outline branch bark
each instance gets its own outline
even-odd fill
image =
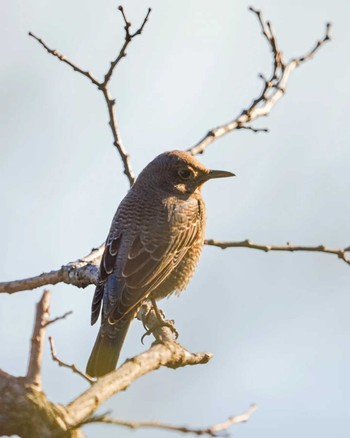
[[[41,377],[41,368],[43,353],[43,348],[45,333],[45,328],[49,320],[50,291],[45,290],[40,301],[37,303],[36,310],[36,314],[33,332],[31,340],[31,348],[27,373],[26,378],[29,383],[36,386],[37,390],[41,390],[42,386]]]
[[[125,389],[136,379],[163,366],[174,368],[207,363],[213,356],[209,353],[190,353],[175,340],[172,330],[167,326],[159,326],[158,316],[149,303],[144,303],[139,312],[138,317],[152,332],[155,338],[155,343],[145,352],[128,360],[113,372],[95,381],[84,375],[92,386],[67,406],[63,406],[50,402],[42,391],[40,374],[44,335],[49,317],[49,292],[45,291],[37,306],[33,337],[33,344],[30,357],[30,363],[26,377],[15,377],[0,370],[0,435],[17,435],[27,438],[45,437],[70,438],[83,437],[80,426],[87,422],[98,406],[112,396]],[[51,340],[52,356],[62,365],[72,369],[77,367],[63,363],[57,357]]]
[[[80,425],[93,414],[99,405],[108,399],[113,395],[125,390],[133,381],[163,366],[174,369],[190,365],[206,364],[212,357],[212,353],[190,353],[185,348],[175,341],[173,332],[168,326],[159,326],[158,318],[156,313],[149,302],[145,302],[141,307],[137,316],[152,333],[155,339],[155,343],[145,352],[125,361],[121,366],[114,371],[100,378],[89,388],[67,406],[67,413],[70,418],[71,424]]]

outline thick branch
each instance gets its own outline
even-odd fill
[[[61,282],[83,288],[91,284],[96,284],[98,276],[98,268],[104,249],[104,244],[99,247],[92,249],[91,253],[83,258],[67,264],[63,266],[58,270],[47,273],[44,273],[34,277],[7,282],[0,282],[0,293],[13,293],[26,290],[31,290],[44,285],[52,284],[56,284]]]
[[[36,310],[36,314],[33,332],[31,340],[31,348],[27,373],[26,378],[28,382],[36,386],[38,390],[41,390],[41,368],[43,353],[45,331],[45,327],[49,319],[49,314],[50,292],[45,290],[40,301],[37,303]]]
[[[241,247],[246,248],[260,250],[265,252],[274,251],[301,252],[299,251],[310,252],[317,252],[336,255],[345,262],[350,265],[350,259],[346,257],[346,253],[350,251],[350,247],[342,249],[337,249],[329,248],[323,245],[309,246],[299,245],[295,245],[288,243],[285,245],[269,245],[254,243],[248,239],[241,241],[234,242],[226,241],[219,241],[212,239],[204,241],[206,245],[218,247],[222,249],[231,248],[237,248]]]
[[[135,380],[163,366],[175,368],[191,365],[206,364],[213,356],[209,353],[200,353],[192,354],[187,351],[175,341],[154,345],[147,351],[128,360],[116,370],[97,380],[95,384],[67,406],[67,410],[73,424],[79,424],[96,410],[99,405],[111,397],[111,396],[124,390]]]
[[[273,56],[273,67],[271,75],[269,79],[265,79],[261,74],[260,76],[264,82],[263,90],[250,106],[245,109],[235,118],[227,123],[212,129],[197,143],[187,150],[193,155],[202,154],[211,143],[236,129],[249,129],[255,132],[262,131],[246,125],[251,121],[259,118],[268,115],[279,99],[285,94],[287,82],[292,71],[303,63],[310,60],[325,43],[330,40],[330,23],[327,23],[324,37],[316,43],[315,47],[304,55],[286,62],[282,58],[282,53],[278,47],[276,37],[272,29],[271,24],[263,19],[261,12],[253,8],[249,8],[258,18],[263,34],[269,45]]]
[[[94,422],[94,423],[98,422],[117,425],[126,427],[130,429],[148,428],[152,428],[188,434],[192,434],[198,436],[208,436],[215,437],[222,436],[222,432],[226,432],[232,425],[247,422],[256,409],[256,405],[252,405],[241,415],[229,417],[226,421],[212,425],[206,428],[193,428],[185,426],[179,426],[158,422],[132,422],[111,418],[105,415],[98,417],[93,417],[87,422],[91,423]]]
[[[142,306],[139,312],[138,317],[152,330],[156,341],[149,350],[124,362],[118,369],[100,378],[86,391],[67,406],[67,410],[72,425],[78,425],[84,422],[88,417],[92,415],[99,405],[108,399],[113,395],[125,390],[133,381],[163,366],[175,369],[183,366],[203,364],[207,363],[212,357],[212,353],[191,353],[174,340],[174,336],[172,331],[168,326],[159,327],[159,322],[156,314],[147,301]]]

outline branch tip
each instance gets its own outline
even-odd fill
[[[208,146],[216,140],[233,131],[245,127],[255,132],[251,127],[247,127],[247,123],[256,119],[267,116],[278,101],[285,93],[287,82],[292,71],[302,63],[311,59],[318,50],[330,37],[330,22],[326,26],[326,34],[323,40],[319,41],[313,49],[308,53],[301,57],[293,59],[288,62],[283,61],[282,52],[278,46],[271,22],[264,19],[261,11],[249,5],[248,10],[257,16],[261,29],[262,33],[270,48],[273,59],[272,58],[273,70],[268,80],[261,73],[258,77],[264,81],[263,89],[259,96],[253,100],[252,104],[247,108],[243,109],[239,115],[229,122],[211,130],[193,146],[186,150],[193,155],[202,154]],[[258,131],[267,132],[266,128]]]

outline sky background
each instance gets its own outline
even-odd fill
[[[350,245],[350,125],[348,119],[350,90],[349,29],[350,2],[343,0],[286,0],[282,1],[254,0],[182,1],[132,0],[123,3],[128,17],[136,25],[141,22],[149,5],[154,9],[142,36],[134,40],[113,79],[111,90],[117,101],[117,114],[122,136],[137,174],[154,157],[165,150],[190,147],[211,128],[232,119],[256,97],[262,88],[258,73],[270,74],[271,56],[256,19],[246,8],[250,5],[260,8],[273,24],[281,49],[287,58],[303,54],[323,35],[325,21],[333,22],[333,41],[291,75],[286,94],[267,118],[254,125],[271,129],[268,134],[237,131],[214,143],[199,159],[209,167],[235,171],[237,178],[210,182],[203,190],[208,212],[207,238],[238,240],[249,238],[260,243],[324,244],[336,248]],[[242,412],[254,401],[259,409],[247,424],[235,426],[233,436],[241,438],[349,437],[350,355],[350,267],[333,255],[310,253],[262,253],[254,250],[205,247],[197,273],[184,293],[161,303],[169,319],[174,317],[182,345],[192,351],[210,351],[215,354],[209,365],[173,370],[161,369],[133,383],[127,392],[119,394],[103,405],[99,412],[112,409],[115,417],[130,420],[156,420],[202,427]],[[50,56],[26,33],[30,30],[101,79],[123,41],[123,24],[113,0],[34,0],[27,2],[0,2],[0,43],[2,56],[0,70],[0,206],[0,279],[4,281],[40,274],[83,256],[105,239],[114,212],[128,187],[107,123],[107,112],[103,99],[90,82]],[[48,328],[61,359],[84,368],[98,328],[90,326],[90,305],[94,287],[82,290],[62,284],[52,287],[52,316],[73,310],[73,316]],[[25,374],[35,305],[42,293],[42,289],[0,296],[0,367],[16,376]],[[51,401],[67,403],[88,387],[78,376],[52,362],[47,341],[43,369],[44,390]],[[164,437],[172,434],[153,430],[130,431],[110,426],[86,426],[87,437]],[[145,350],[141,344],[142,324],[135,322],[127,337],[121,360]]]

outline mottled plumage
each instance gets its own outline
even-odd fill
[[[92,376],[100,376],[112,371],[115,367],[129,326],[143,300],[148,297],[159,299],[184,289],[193,274],[199,259],[204,240],[205,224],[205,205],[201,195],[201,185],[209,179],[234,175],[229,172],[209,170],[186,152],[174,151],[161,154],[148,164],[119,206],[112,223],[101,262],[98,282],[92,304],[91,324],[97,321],[102,306],[101,327],[87,366],[87,373]]]

